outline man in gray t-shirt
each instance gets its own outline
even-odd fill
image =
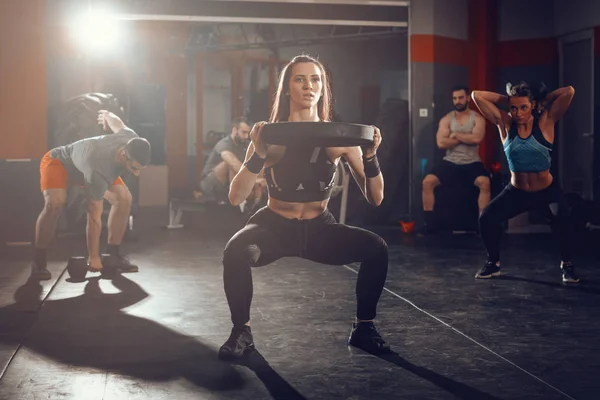
[[[150,160],[150,144],[126,126],[120,118],[104,109],[98,113],[98,121],[105,129],[109,128],[112,134],[88,138],[63,146],[52,149],[43,157],[40,165],[41,187],[44,197],[45,205],[37,221],[34,260],[32,264],[32,277],[39,279],[50,279],[51,275],[46,266],[46,250],[54,235],[59,215],[66,201],[68,186],[79,185],[83,187],[87,201],[87,235],[88,261],[90,270],[98,272],[103,268],[99,250],[99,241],[102,225],[101,217],[105,198],[112,205],[108,220],[108,265],[122,271],[133,272],[138,270],[138,266],[133,265],[119,253],[119,247],[124,235],[129,218],[132,196],[121,177],[128,173],[138,176],[141,170],[147,166]]]
[[[224,202],[228,201],[228,197],[229,185],[231,181],[241,168],[246,155],[249,142],[249,135],[251,128],[248,120],[244,117],[238,117],[232,121],[232,126],[231,133],[216,143],[205,164],[200,180],[198,190],[194,191],[194,197],[205,202]],[[266,188],[266,183],[262,177],[258,179],[250,198],[256,205],[262,199]]]

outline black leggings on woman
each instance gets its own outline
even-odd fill
[[[306,220],[291,219],[285,218],[265,207],[252,216],[244,228],[239,231],[230,239],[225,248],[223,257],[224,273],[224,288],[229,305],[234,326],[241,326],[250,320],[250,310],[253,293],[251,268],[267,265],[283,257],[295,256],[325,264],[340,265],[356,262],[361,263],[356,286],[357,310],[356,317],[360,320],[371,320],[375,318],[377,305],[387,276],[388,260],[387,244],[380,236],[366,230],[337,223],[330,212],[326,211],[317,218]]]
[[[479,219],[480,232],[488,254],[488,260],[495,263],[500,260],[499,248],[503,222],[526,211],[537,209],[544,211],[551,218],[553,231],[559,237],[562,262],[572,261],[572,238],[573,232],[569,209],[562,192],[557,182],[553,181],[551,185],[545,189],[535,192],[527,192],[516,188],[509,183],[499,195],[493,199],[483,211]]]

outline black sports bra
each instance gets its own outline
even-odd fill
[[[286,147],[284,156],[275,165],[265,168],[265,177],[270,197],[283,201],[303,203],[321,201],[329,198],[333,189],[337,166],[327,157],[326,148],[317,147],[297,148]]]

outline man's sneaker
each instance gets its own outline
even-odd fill
[[[378,332],[373,322],[361,322],[359,323],[354,323],[351,332],[348,343],[350,345],[361,349],[369,353],[374,354],[391,353],[390,347],[387,345]]]
[[[575,272],[575,268],[573,264],[568,264],[564,265],[561,265],[562,275],[562,281],[565,283],[577,283],[579,282],[579,278],[576,274]]]
[[[500,266],[496,265],[497,264],[490,261],[489,261],[476,273],[475,277],[479,279],[486,279],[501,275],[500,274]]]
[[[139,269],[137,265],[132,264],[128,258],[119,254],[109,254],[111,255],[104,256],[102,261],[103,265],[111,269],[116,270],[119,272],[138,272]]]
[[[31,274],[30,278],[32,279],[39,280],[50,280],[51,278],[51,274],[49,270],[47,269],[46,265],[39,265],[34,262],[32,262],[31,267]]]
[[[247,353],[253,350],[255,347],[251,330],[249,326],[244,326],[240,327],[233,327],[229,338],[221,347],[218,354],[219,358],[226,360],[238,359],[242,357]]]

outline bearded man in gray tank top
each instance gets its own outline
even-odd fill
[[[446,150],[446,154],[441,163],[432,168],[423,180],[423,186],[422,197],[425,223],[424,232],[431,233],[438,229],[439,222],[434,216],[435,198],[434,191],[437,186],[447,184],[453,185],[462,180],[466,180],[479,188],[478,208],[480,214],[490,201],[490,183],[489,174],[481,162],[479,155],[479,146],[485,135],[485,119],[474,111],[469,109],[469,89],[464,86],[457,86],[452,91],[452,97],[454,109],[440,120],[436,138],[438,148]]]

